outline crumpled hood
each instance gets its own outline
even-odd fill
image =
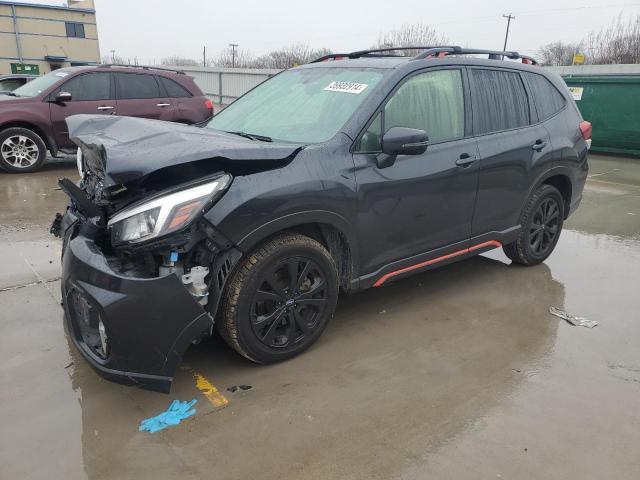
[[[70,139],[82,148],[86,162],[98,162],[92,166],[104,172],[104,187],[131,182],[163,168],[200,160],[221,158],[236,161],[249,160],[253,161],[278,162],[293,158],[301,149],[300,145],[284,143],[271,143],[256,141],[210,129],[162,121],[129,117],[94,115],[76,115],[66,118]]]

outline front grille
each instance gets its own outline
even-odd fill
[[[102,325],[102,339],[100,330],[101,318],[98,309],[92,305],[90,301],[83,292],[76,288],[72,288],[68,296],[69,308],[76,338],[92,353],[100,359],[105,360],[108,355],[108,349],[106,341],[106,334]]]

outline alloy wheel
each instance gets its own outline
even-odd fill
[[[308,336],[318,327],[327,305],[329,295],[325,275],[317,263],[310,258],[300,257],[293,257],[284,260],[265,272],[259,280],[259,286],[254,296],[251,312],[251,321],[253,332],[262,344],[270,348],[288,350]]]
[[[546,198],[540,203],[533,216],[529,232],[529,242],[531,250],[536,256],[541,256],[545,254],[553,244],[559,232],[560,210],[558,203],[554,198]]]
[[[34,141],[28,137],[23,135],[14,135],[5,139],[0,148],[0,153],[5,161],[10,165],[16,168],[27,168],[32,166],[37,162],[40,153],[38,147]]]

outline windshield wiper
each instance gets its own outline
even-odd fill
[[[0,94],[8,95],[9,96],[17,97],[20,96],[11,91],[0,91]]]
[[[253,140],[256,140],[266,142],[273,142],[273,139],[270,137],[256,134],[252,134],[240,131],[229,131],[225,132],[228,133],[236,135]]]

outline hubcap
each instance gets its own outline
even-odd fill
[[[533,253],[538,256],[544,255],[551,247],[558,234],[560,217],[560,209],[556,200],[552,198],[548,198],[543,200],[535,212],[533,216],[529,232],[529,241],[530,247]]]
[[[298,344],[306,337],[310,336],[320,324],[320,320],[324,314],[328,298],[325,276],[320,268],[313,260],[303,257],[294,257],[285,260],[263,274],[253,300],[251,312],[252,329],[259,341],[268,347],[287,350]]]
[[[16,168],[26,168],[32,166],[37,162],[39,154],[38,148],[34,141],[27,137],[22,135],[17,135],[6,138],[0,147],[0,152],[5,162]]]

